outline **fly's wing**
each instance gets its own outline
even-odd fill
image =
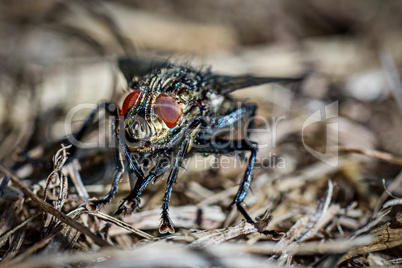
[[[125,77],[127,81],[130,88],[134,82],[135,84],[135,79],[143,77],[148,74],[152,73],[161,68],[171,65],[167,62],[159,61],[155,61],[143,59],[135,58],[120,58],[118,61],[118,65],[120,69]]]
[[[236,90],[253,86],[270,83],[296,82],[304,79],[306,75],[296,78],[272,77],[257,77],[248,75],[240,76],[232,76],[212,74],[205,73],[206,82],[209,87],[210,88],[220,94],[225,95]],[[163,61],[144,59],[135,57],[131,58],[123,58],[119,59],[118,64],[120,69],[124,75],[130,87],[140,78],[148,74],[150,74],[161,68],[172,66],[172,64],[167,61]],[[182,69],[188,69],[187,67]]]
[[[249,87],[254,86],[270,83],[293,82],[297,82],[303,80],[305,77],[305,75],[297,78],[273,77],[258,77],[246,75],[244,76],[233,76],[219,75],[213,74],[209,77],[208,82],[210,88],[220,94],[225,95],[230,93],[236,90]]]

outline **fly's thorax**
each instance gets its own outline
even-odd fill
[[[218,113],[222,106],[225,100],[225,96],[217,94],[211,91],[206,94],[206,103],[211,111],[215,114]]]

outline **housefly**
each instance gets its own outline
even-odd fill
[[[177,178],[179,169],[185,159],[195,153],[208,154],[223,154],[240,151],[250,153],[247,167],[237,192],[232,203],[248,222],[254,222],[242,206],[251,182],[258,148],[257,143],[250,141],[247,134],[237,140],[227,139],[228,130],[249,120],[245,130],[252,129],[253,120],[257,107],[255,103],[242,102],[239,106],[237,100],[229,94],[239,89],[269,83],[298,81],[302,78],[287,78],[217,75],[208,69],[200,70],[190,67],[162,61],[148,61],[135,58],[119,59],[119,66],[128,83],[129,93],[125,98],[121,105],[110,103],[102,103],[93,111],[82,127],[74,136],[78,140],[82,138],[84,132],[93,121],[97,112],[102,109],[112,116],[111,125],[112,134],[118,145],[114,150],[117,164],[117,173],[114,178],[111,189],[105,197],[91,201],[89,205],[91,209],[98,209],[100,205],[108,203],[115,195],[119,181],[126,170],[132,180],[136,179],[129,195],[123,199],[115,214],[134,211],[140,204],[139,197],[150,182],[169,172],[166,189],[162,205],[160,233],[174,233],[174,227],[169,215],[169,205],[173,186]],[[147,158],[152,165],[139,165]]]

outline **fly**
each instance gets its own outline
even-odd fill
[[[240,76],[228,76],[215,74],[208,70],[200,70],[167,62],[153,62],[132,58],[127,58],[119,60],[119,66],[127,81],[130,92],[120,106],[110,103],[102,103],[93,111],[80,130],[74,135],[75,139],[80,140],[88,126],[93,123],[96,114],[101,108],[114,117],[111,123],[112,136],[116,139],[118,146],[114,148],[117,166],[117,171],[110,190],[107,195],[100,199],[92,200],[88,205],[94,210],[111,201],[117,190],[118,183],[126,169],[131,180],[137,179],[129,195],[123,199],[115,214],[134,211],[140,204],[140,196],[149,183],[168,172],[167,185],[162,205],[159,233],[175,233],[174,226],[169,216],[169,205],[173,186],[177,178],[179,169],[185,159],[194,154],[223,154],[240,151],[250,153],[247,167],[231,206],[235,206],[248,222],[254,223],[242,205],[252,180],[258,147],[257,143],[249,140],[248,134],[236,141],[225,138],[226,130],[249,119],[247,130],[253,127],[253,118],[257,108],[256,104],[243,102],[240,106],[236,105],[238,101],[229,94],[235,90],[268,83],[301,81],[301,78],[287,78]],[[138,163],[144,159],[152,160],[153,166],[145,168]]]

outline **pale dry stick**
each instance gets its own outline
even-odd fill
[[[197,195],[195,196],[197,197],[192,196],[194,197],[192,198],[196,198],[200,200],[205,200],[205,199],[215,195],[216,194],[212,191],[205,188],[199,184],[193,181],[190,181],[188,185],[188,192],[192,192]],[[185,193],[187,194],[187,190]]]
[[[298,255],[308,255],[329,254],[344,253],[353,248],[359,246],[369,243],[372,239],[372,235],[367,235],[352,240],[350,239],[342,239],[323,241],[314,241],[302,243],[303,244],[296,243],[289,245],[280,245],[270,242],[260,242],[256,244],[252,245],[237,243],[230,243],[223,244],[218,247],[215,247],[216,250],[221,250],[226,249],[227,252],[232,252],[233,254],[240,253],[248,253],[262,255],[267,255],[276,254],[279,252],[286,252],[287,254]]]
[[[9,245],[7,251],[3,256],[3,262],[5,263],[14,258],[20,251],[26,237],[27,228],[23,227],[13,234],[9,239]]]
[[[235,195],[238,190],[238,186],[234,187],[232,187],[225,190],[217,194],[211,196],[198,203],[196,206],[199,208],[202,208],[209,205],[224,201],[224,200],[229,198],[230,197]],[[233,209],[231,214],[229,214],[229,215],[224,222],[224,226],[228,226],[229,225],[228,222],[230,221],[234,212],[234,210]]]
[[[325,176],[335,173],[342,169],[349,161],[346,157],[339,157],[338,165],[335,168],[323,162],[318,162],[313,164],[294,174],[290,174],[284,177],[280,178],[280,182],[277,187],[279,191],[284,192],[294,189],[298,187],[302,187],[305,183],[310,181],[314,181]]]
[[[386,183],[385,179],[382,179],[382,183],[385,191],[389,196],[396,199],[397,197],[390,192],[386,185]]]
[[[324,229],[326,233],[331,233],[334,228],[337,228],[338,231],[342,238],[345,234],[342,228],[342,221],[344,224],[346,219],[347,223],[351,219],[346,217],[347,216],[349,211],[356,207],[357,207],[357,202],[354,201],[345,208],[340,211],[336,217],[336,219]],[[357,229],[359,225],[355,225],[355,229]],[[345,227],[348,227],[348,225],[345,225]]]
[[[396,258],[388,261],[390,262],[390,263],[394,265],[399,265],[397,264],[402,265],[402,257],[400,258]]]
[[[318,219],[317,218],[311,227],[306,228],[310,220],[308,217],[302,218],[305,223],[301,225],[308,230],[295,242],[288,242],[288,248],[295,247],[299,246],[302,242],[310,238],[320,230],[324,226],[328,223],[337,212],[339,212],[340,207],[335,205],[330,206],[332,200],[333,190],[333,184],[330,179],[328,182],[328,189],[326,199],[323,206],[322,210],[315,215]],[[286,261],[288,264],[294,256],[286,250],[284,253],[282,253],[278,261]],[[286,245],[286,243],[278,243],[278,248],[282,245]],[[279,253],[283,251],[278,250]],[[294,237],[295,239],[299,237]]]
[[[391,196],[392,192],[398,188],[402,183],[402,172],[400,172],[394,180],[389,186],[385,188],[385,185],[384,188],[386,189],[378,200],[375,208],[373,214],[373,218],[376,217],[381,208],[388,196]]]
[[[383,221],[384,217],[391,212],[391,208],[389,208],[387,209],[381,210],[373,220],[366,225],[361,228],[354,233],[351,237],[352,238],[354,238],[364,233],[369,231],[373,228],[378,224]]]
[[[291,245],[296,243],[294,241],[304,233],[306,233],[307,228],[308,230],[309,217],[310,216],[306,215],[301,218],[295,223],[281,240],[277,243],[276,243],[272,253],[275,254],[268,259],[268,260],[273,261],[277,261],[275,262],[281,263],[285,262],[289,257],[290,253],[288,253],[285,249],[289,247]],[[279,257],[278,259],[276,258]]]
[[[330,204],[332,200],[333,190],[333,184],[331,180],[329,180],[328,183],[328,187],[327,196],[322,210],[319,214],[320,216],[311,229],[300,238],[298,242],[303,241],[308,239],[313,235],[321,228],[331,219],[327,217],[328,215],[333,216],[334,212],[330,213],[327,212],[329,212]],[[336,207],[334,211],[337,211]]]
[[[273,219],[270,223],[271,226],[274,226],[278,224],[279,223],[281,223],[295,215],[300,211],[298,209],[294,209],[278,217],[273,218]]]
[[[242,222],[235,226],[226,228],[227,229],[222,230],[219,232],[211,234],[196,240],[188,245],[191,248],[203,248],[205,247],[219,244],[231,239],[239,236],[258,232],[258,230],[254,224],[248,223],[246,221],[242,221]]]
[[[60,182],[60,191],[59,200],[63,199],[63,195],[65,197],[64,199],[67,198],[67,187],[63,187],[63,183],[64,180],[66,184],[68,182],[67,181],[64,175],[61,171],[62,168],[68,158],[67,155],[67,149],[68,149],[73,145],[65,146],[62,143],[62,148],[58,150],[56,154],[53,157],[53,170],[47,177],[44,189],[44,196],[43,200],[45,201],[47,200],[47,196],[48,188],[51,182],[54,178],[59,178]],[[60,204],[62,205],[61,206],[56,207],[61,209],[61,208],[63,204]],[[63,188],[65,190],[63,194]],[[65,202],[60,202],[63,203]]]
[[[68,179],[66,175],[62,171],[63,166],[67,160],[67,153],[66,149],[70,148],[72,145],[65,147],[62,144],[62,148],[57,152],[53,158],[54,165],[54,169],[46,179],[46,184],[44,190],[44,201],[46,201],[47,196],[48,188],[51,182],[54,181],[58,184],[57,187],[59,187],[59,194],[57,200],[53,201],[53,207],[60,212],[64,204],[68,197]],[[48,214],[44,225],[46,229],[50,228],[56,223],[61,222]],[[53,194],[55,194],[55,188],[53,188]],[[62,151],[63,155],[60,155]]]
[[[112,247],[112,245],[98,236],[93,233],[86,227],[80,223],[72,219],[62,212],[57,210],[49,204],[44,202],[39,198],[26,186],[21,182],[19,178],[12,173],[4,166],[0,164],[0,171],[10,176],[12,183],[24,193],[28,197],[34,202],[40,206],[45,212],[49,213],[57,218],[62,222],[68,225],[91,238],[94,242],[100,246],[107,247]]]
[[[280,248],[285,247],[289,245],[294,242],[297,238],[301,236],[302,234],[307,232],[308,225],[309,221],[309,217],[308,215],[304,215],[304,216],[297,220],[295,224],[288,230],[286,236],[281,239],[277,244],[278,250],[275,254],[279,254],[281,253]]]
[[[389,249],[402,245],[402,214],[397,214],[394,218],[380,226],[370,231],[370,235],[372,235],[372,239],[367,243],[363,245],[353,248],[349,251],[339,260],[338,264],[357,256],[367,254],[373,252]]]
[[[395,199],[387,201],[384,205],[383,208],[384,209],[394,206],[402,205],[402,198],[398,198],[400,199]]]
[[[54,227],[57,228],[61,228],[59,232],[69,240],[70,244],[75,244],[78,239],[80,235],[80,232],[74,229],[69,226],[65,225],[64,226],[60,226],[60,222]],[[67,216],[75,220],[77,220],[78,217],[81,216],[85,209],[83,206],[79,206],[79,207],[67,213]]]
[[[154,239],[155,237],[132,226],[122,221],[103,213],[98,211],[88,211],[85,213],[88,213],[90,215],[95,216],[105,221],[107,221],[113,223],[118,226],[135,234],[141,237],[148,239]]]
[[[35,218],[41,214],[42,213],[37,213],[35,214],[11,230],[6,233],[3,234],[0,238],[0,245],[2,245],[8,238],[11,235],[21,228],[28,224],[30,222]]]
[[[154,243],[128,250],[106,249],[96,252],[79,252],[59,254],[44,257],[42,256],[35,256],[18,265],[18,267],[32,268],[39,267],[46,267],[73,266],[78,263],[85,267],[129,267],[133,266],[146,267],[175,267],[180,266],[203,267],[211,267],[210,262],[206,261],[200,261],[200,257],[203,257],[202,252],[197,250],[189,250],[184,247],[164,241],[160,243]],[[268,242],[263,242],[252,246],[239,243],[226,243],[205,249],[209,252],[221,262],[224,259],[240,261],[240,256],[244,256],[244,262],[230,265],[222,265],[229,267],[278,267],[278,265],[272,265],[264,259],[259,266],[255,266],[250,260],[251,256],[246,253],[262,255],[274,254],[276,244]],[[296,255],[312,255],[330,253],[342,253],[354,247],[367,243],[367,238],[362,237],[354,240],[342,240],[319,242],[308,242],[306,246],[290,247],[290,252]]]
[[[202,207],[217,203],[226,199],[236,194],[237,190],[238,190],[238,186],[236,186],[225,190],[219,193],[209,197],[200,202],[195,206],[200,207]]]
[[[82,200],[86,201],[89,199],[89,195],[82,181],[79,171],[80,168],[79,163],[76,158],[71,163],[65,166],[70,177],[74,184],[78,194]]]
[[[40,241],[36,243],[32,246],[23,252],[20,253],[17,257],[13,259],[8,262],[8,265],[13,265],[22,261],[31,255],[38,250],[44,247],[52,241],[56,235],[58,233],[54,233],[52,234]]]
[[[26,268],[63,267],[67,266],[76,267],[79,265],[81,267],[165,267],[210,267],[209,262],[204,260],[198,251],[193,251],[176,244],[168,243],[162,240],[162,243],[154,243],[143,246],[139,246],[134,249],[124,250],[113,248],[104,249],[96,252],[92,251],[80,252],[71,252],[67,251],[60,254],[53,254],[46,256],[34,256],[21,263],[18,263],[18,268]]]
[[[392,154],[376,150],[367,149],[359,148],[339,147],[337,148],[332,148],[329,150],[338,150],[339,152],[354,153],[362,154],[368,156],[372,157],[397,165],[402,166],[402,157],[399,157]]]
[[[68,179],[62,171],[62,169],[68,158],[68,154],[67,149],[72,147],[71,145],[67,146],[61,144],[62,148],[58,150],[52,159],[53,165],[53,169],[45,181],[43,202],[44,201],[45,203],[48,197],[49,187],[53,181],[55,187],[52,187],[53,197],[57,197],[53,202],[53,207],[60,212],[68,196]],[[50,230],[54,225],[60,222],[57,218],[47,213],[44,224],[45,230]],[[59,192],[58,197],[55,196],[57,187],[59,188]]]
[[[261,232],[266,228],[272,219],[269,211],[267,211],[262,218],[257,220],[256,224],[249,223],[243,220],[243,221],[235,226],[215,231],[211,234],[198,239],[188,245],[189,248],[203,248],[209,246],[220,244],[228,240],[232,239],[241,235],[245,235],[254,233]]]

